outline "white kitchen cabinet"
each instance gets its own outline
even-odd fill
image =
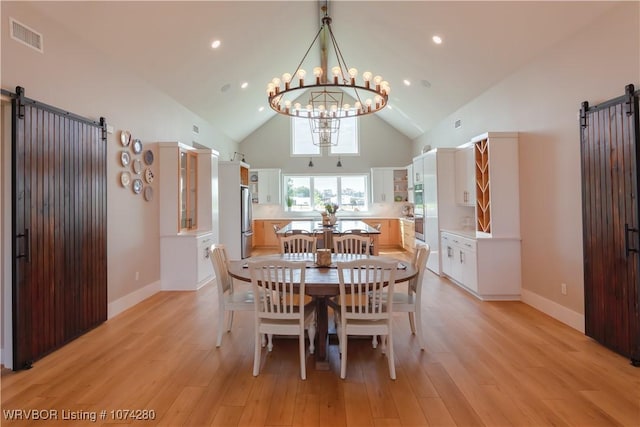
[[[218,221],[213,220],[218,217],[218,152],[208,149],[199,149],[176,142],[159,142],[158,147],[158,168],[160,244],[160,276],[162,290],[196,290],[213,278],[213,271],[210,261],[206,258],[207,248],[218,240]]]
[[[441,227],[442,259],[442,273],[478,297],[484,300],[519,300],[521,292],[521,250],[519,216],[518,137],[517,133],[497,132],[489,132],[472,139],[468,145],[473,147],[474,159],[473,170],[476,188],[475,225],[473,231],[465,230],[461,231],[458,223]],[[461,206],[460,209],[470,209]]]
[[[518,134],[511,132],[488,132],[470,140],[475,149],[475,161],[474,172],[476,179],[476,231],[479,237],[520,238],[519,189],[519,177]]]
[[[160,242],[161,264],[161,281],[163,290],[197,290],[214,278],[214,273],[210,258],[210,246],[215,243],[211,232],[206,233],[186,234],[162,237]]]
[[[464,206],[475,206],[476,202],[476,187],[475,164],[475,146],[471,143],[458,147],[455,153],[455,199],[457,204]]]
[[[423,182],[423,156],[419,156],[415,158],[414,159],[412,165],[412,171],[413,179],[412,177],[413,185],[414,186],[417,184],[422,184]]]
[[[521,276],[520,245],[519,239],[497,238],[472,238],[467,235],[463,235],[443,230],[441,234],[442,266],[442,274],[450,279],[482,300],[520,300]]]
[[[414,187],[413,165],[414,164],[410,164],[406,166],[407,174],[407,190],[408,192],[407,197],[407,201],[410,203],[414,203],[414,191],[413,193]]]
[[[393,168],[371,168],[372,186],[372,199],[373,203],[392,203],[394,199]]]
[[[458,236],[457,235],[443,232],[441,236],[442,264],[442,274],[449,277],[460,284],[468,288],[473,292],[477,291],[476,268],[477,264],[476,259],[476,245],[475,240]]]
[[[250,181],[250,187],[252,194],[252,200],[258,204],[271,205],[277,205],[281,204],[281,169],[253,169],[249,171]]]
[[[404,202],[408,201],[408,184],[406,168],[371,168],[372,198],[373,203],[383,203]]]

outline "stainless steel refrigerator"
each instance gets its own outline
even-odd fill
[[[240,211],[241,217],[241,258],[243,259],[251,256],[252,242],[252,207],[251,194],[249,188],[246,186],[241,186],[241,207]]]

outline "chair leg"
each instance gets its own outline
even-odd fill
[[[227,331],[229,331],[230,332],[232,327],[234,312],[232,309],[231,311],[229,311],[228,323],[227,327]]]
[[[376,349],[377,348],[378,340],[377,342],[377,337],[375,334],[372,338],[372,348]]]
[[[315,348],[315,342],[316,328],[315,319],[309,326],[308,330],[309,344],[309,350],[310,354],[314,354]]]
[[[391,330],[390,329],[388,337],[387,335],[388,346],[389,348],[387,358],[388,356],[389,371],[391,379],[395,380],[396,378],[395,364],[394,357],[393,339]]]
[[[338,338],[339,352],[341,355],[343,351],[342,331],[342,327],[340,322],[339,317],[335,317],[336,333]]]
[[[417,309],[415,313],[416,333],[418,338],[418,342],[421,350],[424,350],[425,346],[424,345],[424,339],[422,331],[421,310]]]
[[[346,334],[342,335],[343,334],[339,334],[340,339],[341,357],[341,371],[340,375],[341,379],[345,379],[346,377],[347,359],[347,349],[348,345],[347,338]]]
[[[408,312],[410,327],[412,334],[416,335],[416,328],[414,312]]]
[[[304,330],[302,330],[302,332],[299,337],[299,345],[300,367],[301,380],[306,380],[306,358],[305,349]]]
[[[268,338],[267,349],[270,353],[271,352],[273,348],[273,344],[272,339],[273,335],[272,334],[268,334]]]
[[[384,354],[386,353],[387,345],[387,336],[383,335],[381,337],[381,350],[382,354]]]
[[[219,311],[218,328],[217,332],[217,336],[216,347],[220,347],[221,345],[223,331],[224,327],[224,323],[225,311],[223,308],[220,308]]]
[[[257,324],[256,326],[256,330],[254,334],[254,359],[253,372],[253,376],[258,376],[260,367],[261,353],[261,342],[260,334],[257,329]]]

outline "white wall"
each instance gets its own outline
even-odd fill
[[[414,153],[418,153],[423,145],[442,146],[456,146],[485,131],[520,131],[520,184],[523,296],[524,300],[578,329],[582,328],[584,309],[580,154],[578,114],[581,102],[586,100],[592,105],[624,94],[624,86],[631,83],[640,89],[640,2],[627,2],[613,9],[584,30],[546,52],[536,60],[498,84],[441,122],[427,134],[414,141]],[[560,293],[560,283],[567,283],[568,292],[566,296]],[[453,122],[462,119],[462,129],[454,130]]]
[[[397,131],[375,115],[369,115],[359,118],[360,156],[342,156],[342,168],[336,168],[337,156],[313,157],[314,168],[308,168],[309,157],[290,157],[290,118],[278,114],[273,117],[257,130],[240,142],[240,151],[246,154],[246,162],[250,164],[252,168],[281,168],[284,173],[356,173],[369,172],[371,167],[400,166],[405,166],[410,163],[412,156],[411,152],[412,148],[411,140]]]
[[[155,141],[180,141],[187,144],[197,143],[217,150],[225,157],[237,150],[237,144],[214,129],[204,120],[162,93],[149,86],[145,81],[128,73],[126,66],[110,60],[94,49],[88,47],[44,17],[34,12],[27,2],[1,2],[2,29],[1,88],[14,92],[17,85],[24,87],[28,97],[95,120],[103,115],[116,132],[108,135],[108,213],[108,301],[120,309],[158,288],[160,279],[159,250],[158,197],[149,202],[119,184],[119,173],[124,169],[119,162],[119,130],[129,129],[133,136],[142,140],[145,149],[151,148],[155,151]],[[44,34],[44,55],[11,39],[9,35],[9,16]],[[153,184],[156,196],[163,179],[155,169],[156,179]],[[191,134],[194,123],[201,130],[199,135]],[[137,296],[123,304],[123,300],[131,295]],[[114,31],[124,31],[113,22]],[[10,320],[10,313],[3,312],[3,317]],[[3,339],[3,349],[9,344]],[[3,287],[12,285],[3,281]],[[3,210],[3,223],[7,213]],[[116,314],[110,308],[110,315]]]

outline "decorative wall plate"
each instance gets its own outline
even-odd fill
[[[133,182],[132,188],[134,193],[137,194],[141,193],[143,187],[143,183],[141,179],[134,179]]]
[[[121,151],[121,153],[120,158],[122,166],[128,166],[130,162],[130,154],[126,151]]]
[[[121,172],[120,179],[121,183],[123,187],[127,187],[130,183],[130,173],[125,171],[126,172]]]
[[[152,151],[150,150],[146,150],[143,157],[144,157],[144,160],[147,165],[151,165],[152,164],[154,160],[154,156]]]
[[[133,162],[132,167],[133,172],[137,175],[141,174],[142,170],[142,163],[139,159],[135,159]]]
[[[147,168],[145,171],[144,175],[145,179],[148,184],[151,184],[154,178],[154,175],[150,168]]]
[[[135,154],[140,154],[142,151],[142,143],[140,139],[134,139],[132,149]]]
[[[151,201],[153,197],[153,188],[149,186],[148,186],[146,187],[145,187],[143,195],[145,200],[147,201]]]
[[[122,146],[128,146],[131,140],[131,135],[129,131],[127,130],[123,130],[122,132],[121,130],[120,138]]]
[[[250,181],[253,182],[257,182],[258,180],[258,175],[256,174],[251,174]]]

